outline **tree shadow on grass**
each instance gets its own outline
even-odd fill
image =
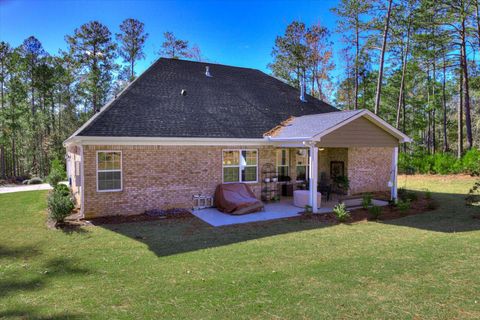
[[[464,232],[475,231],[480,230],[480,207],[466,206],[465,201],[466,194],[436,193],[432,193],[432,197],[435,208],[430,211],[421,214],[409,216],[397,219],[381,221],[386,224],[421,229],[431,231],[447,233]]]
[[[35,292],[47,288],[50,282],[61,277],[69,277],[73,275],[89,274],[92,271],[78,267],[76,262],[69,258],[61,257],[48,260],[41,266],[41,272],[33,272],[33,277],[26,277],[15,273],[9,275],[6,271],[0,278],[0,299],[18,293]],[[42,316],[37,309],[29,305],[17,305],[6,310],[0,310],[0,319],[7,318],[36,319],[74,319],[81,318],[79,315],[66,312],[54,315]],[[2,258],[19,259],[27,259],[41,254],[39,250],[34,250],[30,247],[12,248],[8,248],[2,245],[0,252]]]
[[[219,227],[214,227],[195,217],[183,219],[174,219],[118,224],[100,225],[104,228],[142,242],[148,245],[150,249],[158,256],[166,256],[209,248],[217,247],[262,238],[284,234],[328,227],[333,225],[323,221],[301,217],[266,221]],[[465,206],[463,194],[447,194],[433,193],[432,196],[438,209],[423,213],[404,217],[398,219],[378,221],[385,224],[409,227],[439,232],[462,232],[480,230],[480,219],[471,218],[474,210]]]
[[[74,314],[65,312],[53,315],[44,316],[40,315],[36,309],[29,307],[25,307],[20,310],[16,309],[11,309],[4,311],[0,311],[0,319],[9,319],[13,318],[24,319],[32,319],[36,320],[51,319],[51,320],[84,319],[84,317],[78,314]]]
[[[37,256],[40,254],[40,251],[36,248],[32,246],[25,246],[14,248],[10,248],[0,244],[0,259],[5,258],[29,258]]]
[[[12,278],[4,277],[0,279],[0,298],[19,291],[30,291],[43,289],[47,286],[48,282],[58,277],[74,275],[75,274],[88,274],[89,270],[84,269],[77,267],[71,259],[63,258],[55,258],[47,261],[42,267],[42,272],[40,275],[28,280],[21,280],[11,277]]]

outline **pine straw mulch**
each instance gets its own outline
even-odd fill
[[[182,209],[174,208],[176,209],[158,210],[151,210],[139,215],[121,215],[100,217],[88,219],[88,221],[94,225],[111,224],[117,224],[135,222],[151,221],[169,219],[180,219],[191,218],[195,216],[187,209]]]
[[[420,198],[411,202],[410,210],[402,211],[397,207],[390,205],[384,206],[382,207],[381,215],[376,219],[372,218],[368,210],[362,208],[349,210],[351,215],[345,223],[351,223],[371,221],[382,221],[396,219],[408,216],[422,214],[435,209],[436,205],[432,199]],[[307,215],[303,211],[301,216],[289,218],[290,219],[295,219],[310,220],[321,223],[328,224],[337,224],[339,223],[333,213]],[[375,199],[379,199],[378,197],[374,197]]]

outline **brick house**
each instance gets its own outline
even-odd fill
[[[248,183],[260,199],[262,190],[262,167],[274,168],[277,177],[294,186],[307,180],[312,195],[316,193],[318,179],[331,179],[333,174],[348,176],[350,183],[350,193],[391,190],[392,197],[396,199],[396,180],[398,144],[410,141],[408,137],[367,110],[341,111],[282,82],[258,70],[207,63],[161,58],[104,107],[64,142],[67,152],[67,168],[71,188],[78,206],[85,217],[110,215],[139,214],[149,209],[178,207],[191,208],[193,195],[213,195],[216,186],[221,183],[236,182]],[[310,197],[314,208],[316,197]]]

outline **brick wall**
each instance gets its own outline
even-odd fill
[[[127,214],[139,214],[149,209],[160,208],[172,208],[176,207],[191,208],[193,204],[192,196],[196,194],[213,195],[217,185],[222,183],[222,149],[259,149],[258,178],[260,182],[262,165],[268,162],[273,164],[275,159],[274,147],[209,146],[84,146],[85,170],[84,176],[85,182],[85,193],[84,212],[86,217]],[[103,150],[122,151],[123,190],[119,192],[96,192],[96,150]],[[249,184],[260,198],[260,183]]]
[[[350,193],[355,194],[355,193],[379,191],[386,191],[390,189],[388,185],[391,175],[391,167],[393,151],[393,148],[389,147],[378,147],[374,148],[348,148],[348,175],[350,182]]]
[[[196,147],[188,146],[84,146],[84,186],[85,190],[84,211],[86,217],[110,215],[139,214],[149,209],[182,207],[191,208],[193,204],[192,196],[196,194],[213,195],[217,185],[222,182],[222,149],[258,149],[258,183],[249,184],[260,199],[261,179],[261,168],[266,162],[275,165],[275,148],[270,146],[200,146]],[[319,154],[319,174],[323,171],[329,175],[330,167],[330,161],[344,161],[346,171],[350,180],[351,193],[388,190],[387,184],[390,178],[390,171],[392,152],[392,148],[327,148]],[[119,192],[96,192],[96,150],[122,151],[122,158],[123,190]],[[294,151],[291,151],[291,163],[294,171]],[[291,172],[294,179],[295,173]]]

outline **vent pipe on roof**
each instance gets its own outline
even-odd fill
[[[205,76],[206,75],[208,77],[212,77],[212,75],[211,75],[209,70],[209,66],[206,66]]]
[[[305,81],[303,77],[301,77],[300,80],[300,101],[303,102],[307,102],[307,101],[305,97]]]

